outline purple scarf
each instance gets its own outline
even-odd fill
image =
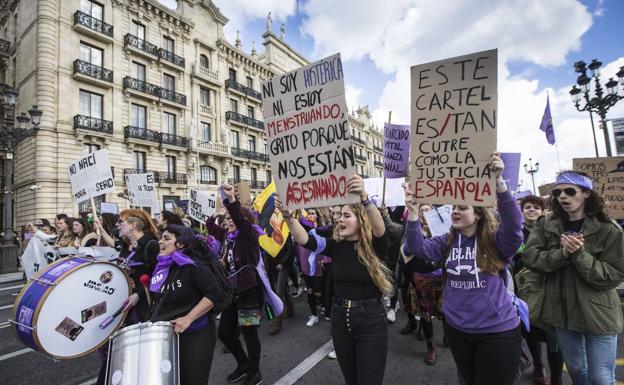
[[[154,270],[154,273],[150,281],[150,291],[155,293],[160,291],[168,276],[170,267],[175,263],[176,265],[181,266],[191,264],[195,265],[195,262],[187,256],[177,250],[168,255],[159,255],[157,258],[158,262]]]
[[[259,236],[266,235],[266,234],[260,226],[256,224],[252,224],[252,228],[255,230],[258,235]],[[239,230],[235,230],[237,231],[227,233],[227,237],[228,239],[233,240],[237,238],[239,234]]]

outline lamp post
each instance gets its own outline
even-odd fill
[[[602,86],[600,82],[600,68],[603,63],[594,58],[588,66],[584,61],[579,61],[574,64],[575,72],[579,73],[576,83],[569,92],[573,102],[578,111],[588,111],[592,120],[592,130],[594,130],[593,126],[593,118],[592,113],[597,113],[600,117],[600,123],[603,130],[605,141],[607,156],[612,156],[606,116],[609,109],[615,105],[618,101],[624,98],[624,96],[618,95],[618,82],[612,78]],[[624,66],[615,74],[619,79],[620,84],[624,86]],[[590,95],[592,79],[594,80],[594,95]],[[598,157],[598,150],[594,131],[594,138],[596,153]],[[591,73],[591,77],[587,77],[587,68]],[[584,104],[580,105],[583,99]]]
[[[533,194],[536,195],[535,181],[534,176],[539,170],[539,162],[534,163],[533,165],[532,160],[533,159],[529,158],[529,163],[524,165],[525,172],[531,175],[533,191]]]
[[[3,202],[4,206],[3,215],[3,228],[4,234],[2,238],[2,244],[8,244],[12,243],[14,238],[13,225],[13,187],[12,183],[13,175],[13,166],[14,152],[18,144],[26,138],[37,134],[41,120],[42,111],[34,104],[27,114],[23,112],[15,118],[15,104],[18,94],[16,90],[6,85],[0,85],[0,94],[3,98],[0,102],[4,117],[4,125],[0,126],[0,145],[5,153],[4,191]],[[27,128],[28,123],[32,122],[32,128]],[[15,119],[19,123],[15,128]]]

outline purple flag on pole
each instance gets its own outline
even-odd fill
[[[549,98],[547,95],[547,102],[540,126],[540,130],[544,131],[546,135],[547,140],[550,145],[555,144],[555,137],[550,108],[549,102]]]
[[[520,169],[521,153],[501,153],[500,155],[503,162],[505,166],[502,176],[503,179],[506,183],[510,191],[514,191],[516,189],[518,182]]]
[[[409,164],[410,130],[410,125],[397,125],[386,123],[384,125],[384,146],[383,150],[384,156],[384,176],[387,178],[397,178],[406,177]]]

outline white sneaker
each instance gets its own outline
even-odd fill
[[[394,309],[390,309],[387,313],[387,319],[390,323],[394,323],[396,319],[396,313]]]
[[[327,357],[331,359],[335,359],[337,358],[336,353],[335,351],[331,351],[328,355]]]
[[[319,323],[319,319],[318,316],[311,315],[308,320],[306,324],[306,326],[311,327]]]

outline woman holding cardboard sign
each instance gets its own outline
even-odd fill
[[[345,380],[348,385],[375,385],[383,383],[387,352],[388,337],[386,315],[381,300],[382,294],[391,295],[393,288],[390,278],[390,272],[382,261],[386,254],[387,244],[384,224],[381,215],[366,193],[363,181],[359,176],[354,176],[349,179],[347,186],[350,192],[360,195],[361,203],[342,205],[333,238],[320,237],[314,232],[307,233],[302,225],[292,215],[289,210],[281,210],[288,225],[294,241],[315,252],[332,258],[332,272],[334,283],[334,301],[331,320],[331,330],[335,351]],[[276,208],[281,209],[281,201],[276,198]]]
[[[504,163],[496,152],[491,157],[490,167],[495,173],[500,224],[496,220],[489,208],[475,206],[455,205],[452,214],[452,225],[450,233],[428,239],[424,239],[418,214],[418,206],[410,189],[406,184],[406,207],[409,211],[404,248],[404,259],[408,269],[417,262],[413,257],[435,262],[444,267],[444,297],[443,312],[447,322],[445,328],[451,350],[461,376],[468,385],[513,385],[520,359],[521,336],[519,313],[515,306],[515,299],[507,292],[506,267],[511,262],[523,240],[521,212],[502,178]]]

